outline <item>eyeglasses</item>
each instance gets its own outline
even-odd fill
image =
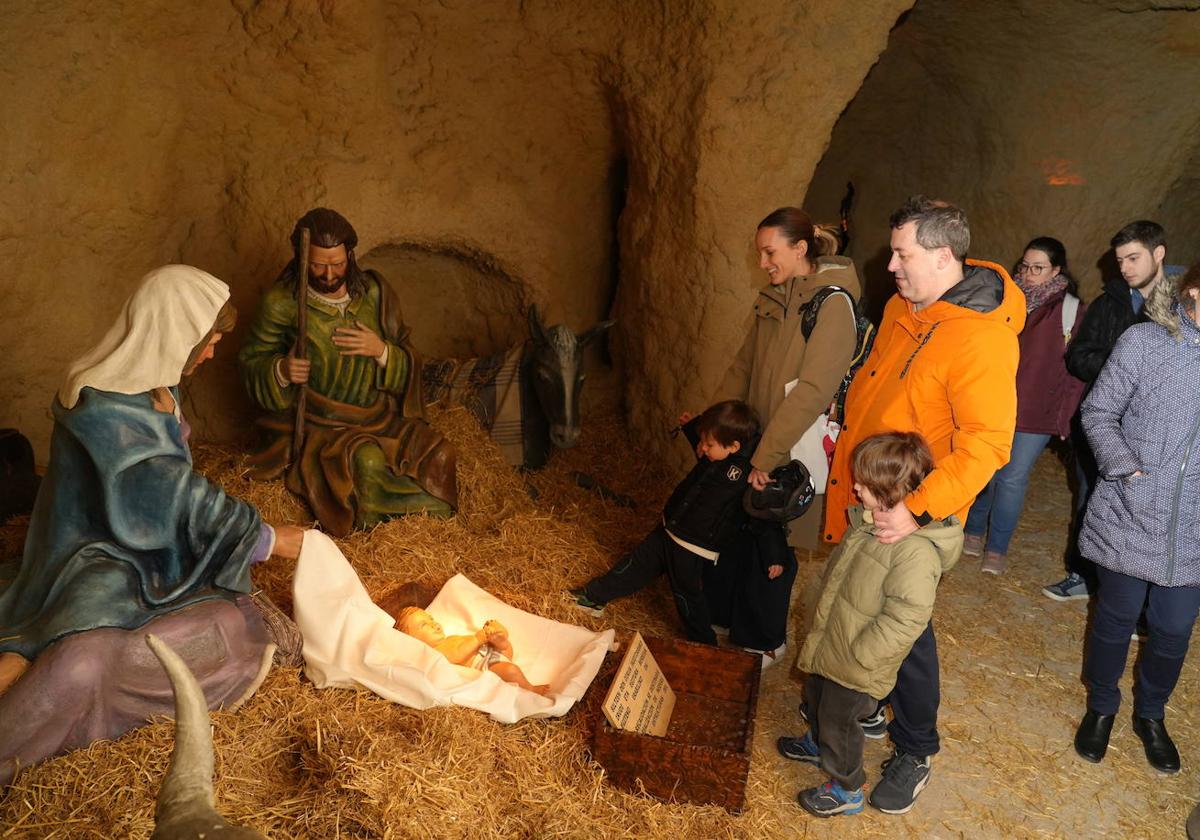
[[[1037,277],[1052,267],[1047,264],[1029,264],[1022,261],[1016,267],[1017,274],[1026,274],[1032,277]]]

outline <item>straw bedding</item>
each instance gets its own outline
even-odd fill
[[[1027,514],[1012,548],[1012,571],[1000,580],[978,574],[978,562],[966,557],[943,582],[936,616],[943,670],[942,753],[934,760],[934,779],[910,815],[889,818],[876,812],[821,822],[794,805],[795,790],[822,781],[817,770],[778,758],[772,745],[779,734],[799,731],[800,675],[782,664],[764,674],[746,813],[736,818],[717,808],[662,803],[612,790],[586,753],[592,722],[586,702],[562,719],[503,726],[460,707],[414,712],[363,692],[313,689],[295,668],[274,668],[258,694],[236,713],[213,713],[217,807],[229,818],[275,837],[420,838],[619,838],[966,837],[1176,837],[1197,793],[1191,769],[1200,753],[1195,699],[1200,695],[1192,656],[1167,716],[1184,758],[1184,773],[1165,779],[1148,770],[1125,716],[1119,720],[1107,760],[1097,767],[1076,760],[1069,742],[1084,699],[1078,676],[1087,607],[1079,603],[1054,604],[1037,593],[1058,571],[1069,506],[1062,467],[1047,455],[1035,474]],[[661,635],[679,633],[664,584],[615,605],[599,620],[569,607],[561,593],[604,569],[653,525],[672,478],[632,444],[617,417],[589,418],[580,447],[554,456],[546,470],[528,475],[515,472],[462,408],[435,414],[434,421],[458,446],[462,509],[451,521],[420,517],[391,522],[340,542],[374,597],[401,582],[439,584],[459,570],[512,605],[556,620]],[[145,838],[152,832],[153,802],[172,747],[172,722],[161,719],[114,742],[102,742],[24,772],[0,799],[0,837]],[[240,454],[227,448],[197,447],[197,467],[211,479],[258,506],[267,521],[307,524],[308,512],[278,485],[248,482]],[[793,632],[802,637],[805,602],[811,602],[824,555],[803,555],[793,609]],[[284,611],[291,608],[288,563],[275,559],[256,570],[255,581]],[[631,509],[578,486],[572,472],[581,470],[638,505]],[[9,555],[20,546],[27,519],[0,527],[0,549]],[[867,742],[868,785],[876,781],[886,742]]]

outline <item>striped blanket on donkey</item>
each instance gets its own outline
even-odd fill
[[[496,355],[464,360],[449,359],[425,360],[422,371],[424,399],[427,405],[465,406],[489,433],[509,464],[536,469],[545,465],[551,450],[547,419],[539,404],[528,375],[529,362],[525,359],[527,342]]]
[[[464,405],[475,415],[501,449],[508,463],[530,469],[540,469],[548,460],[552,447],[566,449],[574,446],[580,433],[579,396],[584,381],[583,356],[585,348],[614,324],[613,320],[601,322],[579,335],[562,324],[545,327],[535,305],[528,310],[530,339],[498,355],[466,360],[429,360],[422,367],[425,404]]]

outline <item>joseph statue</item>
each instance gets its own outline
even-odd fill
[[[304,227],[310,232],[310,247],[303,257],[294,256],[265,296],[239,357],[242,378],[252,400],[270,413],[258,419],[267,444],[251,461],[252,478],[268,480],[284,476],[288,489],[305,499],[327,532],[339,537],[390,518],[420,511],[448,517],[458,504],[454,452],[449,442],[425,422],[421,390],[421,358],[410,348],[396,296],[378,273],[357,267],[354,251],[358,236],[346,218],[328,208],[315,208],[299,219],[291,235],[294,254],[298,254]],[[296,288],[301,278],[299,258],[307,259],[305,359],[295,355],[298,310]],[[301,386],[306,386],[302,444],[298,460],[292,459],[296,401]]]

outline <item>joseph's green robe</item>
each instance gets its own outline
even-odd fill
[[[281,386],[275,374],[277,362],[295,346],[297,302],[287,283],[277,282],[266,294],[239,357],[244,384],[254,402],[271,413],[258,421],[267,438],[267,446],[251,460],[253,478],[270,479],[284,476],[289,489],[305,498],[326,530],[341,537],[355,527],[368,527],[389,517],[419,510],[448,515],[457,504],[454,453],[449,443],[424,422],[419,359],[409,346],[394,295],[377,274],[365,271],[366,293],[352,299],[344,310],[310,294],[307,300],[307,358],[312,362],[306,397],[304,442],[300,460],[289,466],[298,386]],[[343,356],[331,339],[336,327],[353,326],[356,320],[382,337],[388,345],[386,366],[367,356]]]

